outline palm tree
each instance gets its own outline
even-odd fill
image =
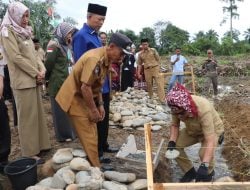
[[[238,18],[239,18],[239,14],[237,12],[238,6],[236,5],[236,1],[242,2],[245,0],[219,0],[221,1],[229,4],[228,6],[224,6],[223,9],[223,13],[229,13],[230,21],[230,35],[232,39],[233,37],[233,31],[232,20]],[[221,24],[225,23],[228,18],[226,16],[221,23]]]

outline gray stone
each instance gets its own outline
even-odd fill
[[[114,171],[108,171],[104,172],[104,174],[105,178],[110,180],[119,182],[124,183],[132,182],[136,180],[136,175],[133,173],[122,173]]]
[[[73,158],[71,162],[70,163],[70,168],[74,170],[79,171],[89,170],[91,166],[90,165],[90,164],[86,159],[77,157],[78,158]]]
[[[54,174],[54,175],[51,182],[51,187],[53,188],[64,189],[65,188],[67,184],[66,183],[60,175],[56,174]]]
[[[127,190],[127,186],[116,182],[108,181],[104,181],[103,184],[103,188],[105,188],[107,190]]]
[[[129,184],[128,188],[130,189],[128,190],[139,190],[147,188],[147,179],[137,179],[137,180],[130,184]]]
[[[56,150],[58,151],[54,154],[52,159],[54,163],[59,164],[65,163],[71,161],[73,158],[72,149],[70,148],[66,148],[62,149]]]
[[[78,148],[79,149],[73,149],[72,153],[74,157],[77,157],[86,158],[87,156],[86,152],[82,149]]]

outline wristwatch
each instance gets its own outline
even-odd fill
[[[208,168],[209,167],[209,163],[207,162],[203,162],[202,161],[201,166],[204,166]]]

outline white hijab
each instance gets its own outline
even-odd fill
[[[29,11],[28,7],[27,7],[23,4],[20,2],[14,2],[10,4],[9,5],[7,9],[0,28],[1,32],[2,33],[7,30],[7,27],[11,27],[16,33],[22,37],[26,38],[30,38],[32,34],[32,28],[29,26],[28,25],[25,29],[21,26],[22,18],[24,14],[27,10]]]

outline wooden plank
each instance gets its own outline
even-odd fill
[[[164,139],[162,139],[157,151],[153,161],[154,171],[158,165],[160,157],[161,149],[163,145],[164,141]]]
[[[159,75],[168,76],[172,76],[173,73],[172,72],[168,72],[166,73],[159,73]],[[192,72],[191,71],[188,71],[184,72],[184,75],[192,75]]]
[[[250,190],[250,182],[206,182],[202,183],[157,183],[154,184],[154,190]]]
[[[194,77],[193,66],[189,67],[191,68],[191,72],[192,82],[192,89],[193,89],[192,93],[195,95],[196,92],[195,87],[195,78]]]
[[[152,156],[151,152],[152,152],[151,129],[151,125],[147,123],[145,125],[144,123],[145,140],[146,159],[147,173],[147,180],[148,190],[152,190],[154,189],[153,185],[154,187],[153,180],[153,169]]]

